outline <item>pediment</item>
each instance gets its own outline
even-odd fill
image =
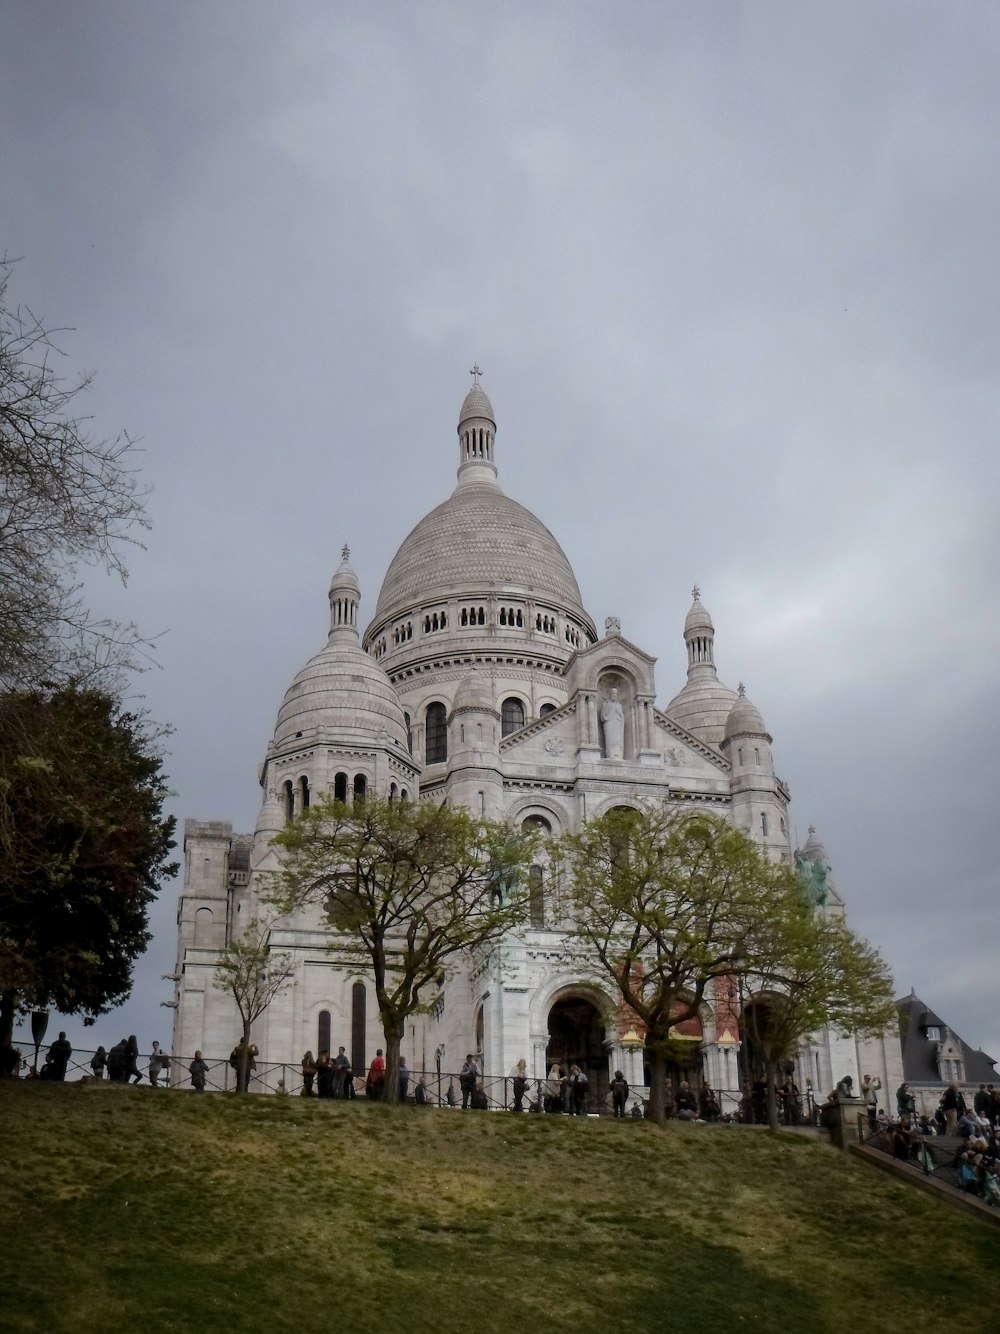
[[[723,756],[712,747],[696,737],[659,710],[654,709],[653,714],[654,723],[659,730],[664,756],[669,760],[672,751],[682,751],[688,757],[687,764],[695,759],[702,764],[707,763],[727,774],[731,772],[731,765]]]

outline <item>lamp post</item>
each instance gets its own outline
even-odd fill
[[[49,1016],[48,1009],[31,1012],[31,1030],[34,1043],[34,1053],[33,1074],[37,1076],[37,1063],[40,1047],[45,1037]]]
[[[440,1043],[437,1047],[435,1052],[437,1076],[437,1097],[438,1107],[440,1108],[442,1104],[441,1089],[441,1069],[442,1059],[445,1052],[445,1043]]]

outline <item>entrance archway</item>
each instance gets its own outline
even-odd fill
[[[602,1111],[606,1106],[609,1093],[608,1055],[605,1045],[605,1031],[600,1012],[593,1002],[581,996],[570,996],[557,1001],[552,1005],[548,1017],[548,1042],[546,1050],[546,1071],[555,1064],[567,1071],[574,1063],[586,1072],[589,1083],[588,1105],[591,1111]]]

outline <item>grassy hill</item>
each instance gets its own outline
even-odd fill
[[[791,1330],[838,1334],[847,1328],[915,1333],[1000,1330],[1000,1233],[800,1135],[772,1136],[750,1129],[445,1111],[129,1088],[0,1081],[0,1110],[5,1162],[1,1190],[0,1329],[12,1331],[385,1331],[615,1331]]]

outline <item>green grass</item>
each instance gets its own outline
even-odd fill
[[[1000,1329],[1000,1232],[801,1135],[770,1136],[749,1128],[669,1125],[446,1111],[128,1088],[0,1081],[0,1111],[5,1163],[0,1192],[0,1329],[7,1331],[321,1331],[575,1332],[753,1330],[840,1334],[846,1328],[927,1334]]]

